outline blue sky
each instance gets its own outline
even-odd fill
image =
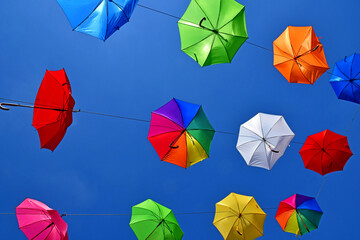
[[[56,0],[46,1],[35,0],[31,1],[4,1],[0,10],[0,31],[1,53],[0,62],[1,80],[0,97],[33,101],[46,69],[55,70],[65,68],[71,82],[77,109],[109,113],[150,120],[150,113],[174,97],[202,105],[215,130],[237,132],[240,125],[259,112],[283,115],[296,135],[293,141],[304,142],[307,136],[328,129],[344,135],[358,105],[338,100],[328,82],[330,75],[325,73],[314,85],[289,84],[273,66],[271,53],[245,43],[235,57],[232,63],[201,68],[189,57],[180,50],[180,41],[176,20],[139,7],[135,9],[131,21],[105,42],[81,33],[71,31],[71,27]],[[215,204],[232,192],[254,196],[262,208],[277,208],[280,201],[296,193],[316,196],[324,177],[304,168],[299,152],[301,145],[292,144],[271,171],[247,166],[235,146],[238,137],[216,133],[209,158],[185,170],[169,163],[161,162],[147,138],[149,124],[90,115],[82,113],[74,114],[74,121],[62,142],[54,153],[40,148],[37,132],[32,126],[32,111],[27,109],[13,109],[9,112],[0,112],[0,158],[1,162],[0,175],[0,212],[10,212],[27,197],[39,200],[62,213],[131,213],[131,206],[150,198],[178,212],[211,212],[215,210]],[[244,0],[249,37],[249,41],[271,49],[272,43],[288,25],[301,26],[312,25],[324,47],[329,66],[358,50],[360,33],[356,26],[360,1],[310,0],[296,1],[282,0],[272,1]],[[301,239],[355,239],[359,212],[358,203],[359,191],[358,170],[360,166],[357,153],[360,149],[358,138],[360,115],[348,133],[350,146],[355,154],[349,161],[343,172],[330,174],[318,199],[319,204],[324,212],[319,228]],[[78,240],[119,239],[137,239],[129,226],[130,216],[98,217],[68,216],[69,238]],[[184,232],[184,240],[205,239],[222,239],[220,234],[212,224],[213,214],[177,215],[177,219]],[[263,240],[282,240],[294,238],[291,234],[283,232],[274,218],[277,210],[267,210]],[[183,14],[190,1],[145,0],[140,3],[178,16]],[[27,239],[18,228],[16,216],[0,216],[1,239]]]

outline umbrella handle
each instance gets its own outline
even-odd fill
[[[239,231],[239,226],[237,226],[236,229],[237,232],[240,236],[244,235]]]
[[[200,27],[204,28],[206,27],[202,26],[203,21],[207,20],[205,19],[207,18],[203,17],[200,22],[199,25]]]
[[[7,111],[11,110],[10,109],[3,106],[3,103],[0,103],[0,109]]]

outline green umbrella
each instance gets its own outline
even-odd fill
[[[181,240],[183,236],[183,233],[172,211],[169,209],[157,203],[150,199],[132,207],[132,215],[130,223],[130,226],[133,230],[139,240]]]
[[[180,34],[182,50],[196,61],[202,66],[206,66],[221,63],[230,63],[236,53],[241,46],[248,38],[246,27],[245,14],[245,7],[234,0],[192,0],[188,8],[178,23]]]

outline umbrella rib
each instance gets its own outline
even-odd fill
[[[30,239],[33,240],[36,238],[46,230],[50,227],[54,225],[54,224],[52,221],[48,226],[41,231],[35,236],[32,238]],[[46,238],[43,240],[46,240],[47,236]],[[51,233],[51,230],[50,231]]]
[[[219,34],[222,34],[234,37],[241,38],[245,38],[246,41],[248,38],[249,37],[244,36],[240,36],[231,34],[224,32],[219,31]]]
[[[323,212],[321,212],[309,209],[298,209],[300,213],[301,210],[305,210],[314,212],[319,214],[323,214]],[[303,214],[306,219],[317,228],[319,227],[315,225],[317,224],[315,224],[308,218]]]
[[[127,19],[128,23],[130,19],[125,12],[123,8],[114,1],[112,1],[117,7],[121,9]]]
[[[173,120],[166,116],[160,113],[153,112],[151,113],[156,114],[165,118],[169,120],[178,126],[182,129],[183,129],[185,128],[181,126],[177,123],[173,121]]]
[[[205,12],[197,1],[198,0],[194,0],[204,14],[208,20],[213,29],[214,29],[214,27],[210,19],[207,15],[206,12]]]
[[[326,146],[327,149],[328,147],[336,142],[337,142],[344,139],[345,138],[347,138],[345,136],[341,136],[341,137],[333,141]],[[324,147],[325,147],[325,146],[324,145]]]
[[[287,57],[280,54],[273,54],[276,55],[287,58],[289,59],[285,62],[295,59],[293,57],[293,56],[290,55],[279,47],[277,46],[275,42],[273,44],[278,50],[282,52],[288,56],[290,57]]]
[[[205,64],[208,59],[213,48],[214,43],[215,41],[215,37],[217,36],[214,36],[210,49],[206,58],[204,62]]]
[[[150,210],[149,209],[137,206],[132,207],[135,208],[137,208],[142,209],[148,211],[158,220],[159,220],[159,218],[155,213]],[[144,214],[138,214],[141,215],[146,215]]]
[[[72,29],[74,30],[80,26],[82,24],[88,19],[89,19],[89,18],[96,10],[103,2],[105,0],[101,0],[98,5],[93,9],[95,10],[92,10],[88,16],[74,28]]]
[[[224,48],[229,62],[231,62],[227,49],[225,46],[225,45],[220,37],[216,35],[220,41]],[[220,33],[219,35],[221,36]]]
[[[311,28],[309,28],[307,33],[305,34],[302,42],[300,43],[303,43],[305,40],[309,32],[310,30],[311,32]],[[301,44],[296,54],[297,57],[302,47],[302,45],[303,44]],[[290,35],[290,29],[289,31],[289,37]],[[291,41],[290,39],[290,43],[291,45]]]
[[[243,12],[245,8],[243,7],[239,12],[239,13],[235,15],[232,19],[227,22],[217,29],[220,29],[224,27],[231,22]]]
[[[262,136],[259,135],[250,129],[245,126],[247,125],[244,126],[243,124],[243,127],[252,132],[256,135],[261,139],[262,139]]]
[[[339,94],[339,97],[341,97],[341,96],[347,87],[349,86],[350,82],[351,81],[349,81]]]
[[[253,140],[246,142],[243,143],[236,146],[241,146],[246,144],[254,142],[260,141],[262,140],[256,139],[254,140]]]
[[[257,226],[250,221],[244,216],[242,217],[247,220],[260,234],[261,235],[263,235],[263,233],[260,229],[259,230]]]
[[[197,42],[193,44],[182,49],[180,50],[184,51],[187,50],[187,49],[192,47],[200,43],[210,37],[214,35],[213,33],[209,33],[211,34],[209,35]],[[191,26],[192,25],[183,24],[187,26]],[[193,26],[191,27],[196,27],[194,26]]]
[[[44,221],[45,222],[49,222],[50,221],[51,223],[50,219],[49,219],[44,220],[46,219],[42,220],[36,221],[26,225],[24,225],[18,228],[22,229],[20,228],[25,228],[34,224],[36,224]]]
[[[60,236],[62,235],[60,233],[55,226],[55,224],[53,224],[51,229],[49,233],[46,237],[46,238],[42,240],[47,240],[54,228],[55,228],[55,229]]]
[[[302,64],[296,60],[294,60],[296,64],[296,65],[299,69],[304,78],[311,84],[314,84],[310,82],[308,78],[307,78],[302,70],[301,71],[300,65],[308,71],[311,72],[310,70],[309,70]],[[302,59],[298,59],[304,62],[305,64],[309,65],[311,64],[309,64],[305,61]]]
[[[269,130],[268,132],[265,136],[266,139],[267,137],[275,126],[283,117],[281,116],[273,125]]]

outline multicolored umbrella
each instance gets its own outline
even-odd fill
[[[360,55],[356,53],[348,57],[345,57],[345,59],[336,63],[330,82],[338,98],[356,103],[360,103]]]
[[[138,1],[139,0],[57,0],[62,8],[71,24],[73,30],[91,35],[105,41],[108,38],[116,31],[126,23],[128,22]]]
[[[19,227],[29,240],[68,240],[68,236],[67,231],[68,226],[62,218],[57,211],[50,208],[46,205],[36,200],[31,199],[27,198],[16,208],[16,215],[19,223]]]
[[[291,83],[299,83],[312,84],[325,72],[329,69],[324,53],[323,46],[318,39],[312,27],[311,26],[305,27],[296,27],[290,26],[273,42],[274,60],[274,65],[287,80]]]
[[[36,97],[34,106],[33,125],[37,130],[40,138],[41,148],[46,148],[52,151],[54,151],[65,135],[67,129],[72,123],[72,113],[75,102],[72,96],[70,83],[64,69],[57,71],[51,71],[47,70]]]
[[[329,130],[325,130],[325,131],[309,136],[308,137],[300,151],[300,154],[304,162],[305,168],[312,170],[322,175],[324,175],[336,171],[344,170],[343,169],[348,160],[353,154],[350,149],[348,142],[347,137],[333,132]]]
[[[240,126],[240,130],[238,140],[236,147],[245,160],[247,165],[251,166],[264,168],[270,170],[281,156],[284,154],[289,144],[295,135],[287,124],[283,116],[260,113],[248,121]]]
[[[304,196],[299,194],[296,194],[291,197],[281,202],[280,202],[278,210],[275,217],[278,222],[284,231],[298,235],[302,235],[311,231],[318,228],[319,224],[321,218],[323,213],[316,201],[316,199],[311,197]]]
[[[192,0],[186,11],[178,23],[181,40],[181,49],[203,67],[214,64],[225,63],[230,63],[238,50],[248,37],[247,33],[245,17],[245,7],[234,0]]]
[[[161,160],[186,168],[209,157],[211,143],[215,132],[200,105],[188,103],[174,98],[169,102],[157,110],[152,113],[150,128],[148,138],[157,152]]]
[[[222,235],[225,240],[252,240],[264,235],[263,232],[264,223],[266,215],[263,211],[259,206],[253,197],[231,193],[225,198],[216,204],[216,211],[214,221],[213,223]]]
[[[132,218],[131,216],[130,226],[133,230],[139,240],[179,240],[183,238],[183,233],[172,211],[150,199],[132,207]]]

